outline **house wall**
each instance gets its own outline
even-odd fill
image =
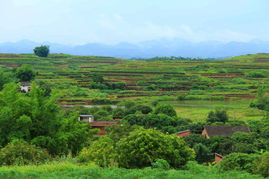
[[[216,163],[220,163],[223,159],[223,157],[219,155],[215,154],[215,161]]]
[[[95,129],[99,129],[100,132],[94,135],[95,136],[101,136],[106,135],[105,126],[95,126],[91,128]]]
[[[21,91],[28,92],[30,91],[31,87],[29,86],[20,86]]]
[[[191,132],[189,131],[185,131],[187,132],[183,132],[176,135],[178,136],[183,137],[185,137],[189,136]]]
[[[203,136],[208,139],[210,138],[207,133],[205,129],[203,129],[202,133],[202,137]]]

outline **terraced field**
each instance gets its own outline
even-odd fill
[[[44,81],[50,84],[55,92],[60,93],[60,98],[59,102],[63,105],[81,105],[104,104],[117,104],[124,100],[131,99],[146,103],[158,102],[169,103],[173,104],[177,109],[179,115],[196,120],[202,120],[203,117],[198,117],[197,113],[206,114],[210,109],[218,107],[231,109],[231,113],[235,113],[240,111],[240,115],[234,115],[236,118],[253,119],[258,119],[263,116],[262,112],[248,107],[250,102],[256,98],[257,90],[259,86],[268,86],[269,78],[269,54],[257,54],[241,56],[223,60],[206,62],[202,61],[169,61],[127,60],[108,57],[103,57],[73,56],[62,54],[53,54],[46,58],[39,58],[31,54],[0,54],[0,67],[7,72],[23,64],[30,64],[38,73],[37,81]],[[110,84],[125,83],[124,88],[114,89],[93,89],[92,84],[94,75],[98,75],[103,77],[105,82]],[[225,101],[220,105],[214,105],[210,108],[204,107],[205,103],[196,101],[205,101],[216,104],[220,101]],[[244,108],[229,107],[232,100],[233,106],[244,104]],[[196,105],[195,107],[191,106],[187,107],[183,105],[187,101]],[[251,110],[252,116],[248,117]]]

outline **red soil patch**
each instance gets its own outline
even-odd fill
[[[0,65],[3,65],[9,67],[19,67],[20,65],[19,64],[5,63],[0,63]]]
[[[102,73],[112,73],[127,74],[174,74],[185,75],[185,73],[170,72],[131,72],[117,71],[93,71],[91,72]]]
[[[96,68],[98,67],[80,67],[80,69],[87,69]]]
[[[14,54],[0,54],[0,58],[21,58],[22,56]]]
[[[62,103],[62,105],[66,104],[73,105],[92,105],[93,104],[92,101],[84,100],[73,100],[61,99],[57,101],[60,103]]]

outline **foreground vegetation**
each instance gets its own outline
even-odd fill
[[[69,161],[63,161],[59,162],[49,163],[48,164],[36,166],[12,167],[0,167],[0,178],[65,178],[63,179],[71,178],[91,178],[95,179],[100,178],[108,179],[112,178],[119,179],[147,178],[161,178],[165,179],[168,178],[175,179],[173,178],[196,179],[202,179],[206,178],[213,179],[229,179],[233,178],[238,179],[260,179],[263,177],[247,174],[249,173],[235,171],[223,172],[219,172],[216,168],[203,166],[193,163],[188,163],[186,170],[166,170],[154,168],[136,169],[125,169],[113,167],[109,168],[101,168],[92,164],[93,165],[79,165]]]

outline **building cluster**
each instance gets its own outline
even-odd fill
[[[204,126],[203,130],[202,131],[201,135],[208,139],[212,137],[217,137],[232,136],[234,133],[239,132],[244,132],[249,133],[251,132],[248,126]],[[189,130],[184,130],[186,131],[181,131],[176,133],[176,135],[182,137],[186,137],[190,135],[191,133],[191,131]],[[215,153],[215,162],[218,163],[223,159],[223,156],[219,154]]]

